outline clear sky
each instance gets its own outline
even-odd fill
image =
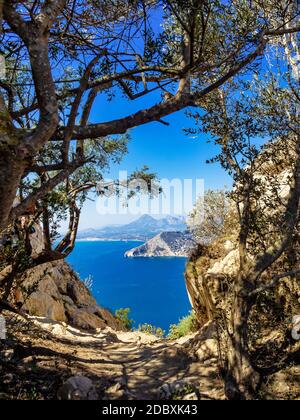
[[[183,128],[193,127],[193,120],[187,117],[183,110],[164,119],[171,125],[167,126],[160,123],[151,123],[131,130],[131,140],[129,146],[129,152],[120,165],[113,165],[105,175],[108,179],[118,177],[119,171],[125,171],[129,173],[146,165],[150,167],[151,172],[155,172],[160,179],[167,178],[171,180],[175,178],[183,179],[204,179],[206,189],[216,189],[231,185],[231,180],[217,164],[206,164],[206,160],[215,156],[218,150],[214,144],[207,142],[208,138],[203,134],[196,138],[189,137],[183,132]],[[104,95],[99,96],[92,112],[90,122],[107,121],[129,115],[139,110],[161,101],[159,94],[154,93],[135,101],[129,101],[117,95],[110,103]],[[88,201],[83,208],[80,229],[92,228],[110,224],[119,224],[126,223],[138,217],[137,216],[101,215],[97,212],[96,203],[92,201]]]

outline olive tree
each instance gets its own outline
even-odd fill
[[[226,385],[227,395],[232,398],[254,398],[260,378],[249,356],[248,325],[249,316],[259,294],[275,287],[279,281],[288,277],[299,278],[299,215],[300,183],[299,80],[299,70],[296,65],[300,58],[298,50],[299,36],[294,34],[286,36],[270,49],[269,53],[272,58],[275,48],[277,63],[264,82],[257,76],[250,80],[240,79],[238,83],[230,83],[210,96],[206,102],[206,110],[204,114],[197,113],[193,115],[200,126],[199,130],[210,133],[216,143],[221,149],[220,154],[212,161],[217,161],[234,178],[234,187],[229,199],[235,203],[239,226],[237,238],[239,258],[239,267],[237,276],[232,279],[233,286],[230,318],[227,327],[227,372]]]
[[[205,244],[212,243],[215,239],[233,234],[236,228],[237,216],[229,197],[229,193],[225,190],[206,190],[204,197],[198,197],[195,207],[190,214],[187,220],[188,227],[198,244]]]

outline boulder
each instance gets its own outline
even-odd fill
[[[89,378],[82,376],[75,376],[68,379],[59,389],[57,394],[58,400],[89,400],[95,401],[99,399],[98,395],[93,383]]]
[[[229,277],[237,275],[239,267],[239,252],[237,249],[231,251],[222,259],[221,260],[216,262],[207,272],[208,276],[210,275],[213,276],[218,276],[222,275],[229,276]],[[226,241],[224,245],[224,249],[225,248],[228,241]]]
[[[39,283],[38,289],[39,291],[49,295],[50,296],[57,300],[61,297],[58,289],[55,283],[51,277],[52,276],[46,275]]]
[[[158,391],[157,399],[160,400],[200,400],[199,392],[195,385],[190,383],[183,380],[179,380],[171,383],[166,383],[161,386]]]
[[[97,305],[95,300],[87,289],[82,282],[74,281],[74,278],[71,278],[69,282],[68,280],[67,287],[67,294],[73,301],[76,305],[85,306],[90,307],[88,306],[93,306]]]
[[[69,323],[73,326],[80,329],[91,331],[95,331],[98,329],[103,329],[107,327],[107,324],[101,318],[94,314],[87,311],[88,310],[79,309],[75,307],[67,304],[66,307],[66,313]]]
[[[67,319],[65,313],[65,309],[63,303],[59,301],[54,300],[50,295],[44,292],[38,291],[30,295],[26,301],[22,308],[27,312],[32,315],[41,317],[45,317],[54,321],[65,322]]]

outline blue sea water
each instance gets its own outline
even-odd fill
[[[191,309],[184,282],[184,274],[186,259],[182,258],[124,258],[124,253],[128,250],[141,244],[136,242],[122,242],[78,241],[74,250],[67,260],[83,280],[91,275],[93,279],[92,292],[98,304],[114,311],[120,308],[131,308],[130,316],[135,322],[134,327],[138,327],[139,324],[148,323],[168,331],[170,324],[177,323],[179,319],[188,314]]]

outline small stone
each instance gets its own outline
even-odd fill
[[[13,382],[14,380],[14,375],[12,374],[6,374],[3,378],[3,383],[5,384],[9,384]]]
[[[14,350],[12,349],[6,349],[8,350],[4,350],[0,352],[0,360],[4,362],[10,362],[13,358],[14,354]]]
[[[188,394],[184,396],[184,400],[188,400],[192,401],[193,400],[197,400],[199,399],[196,393],[194,392],[189,394]]]

